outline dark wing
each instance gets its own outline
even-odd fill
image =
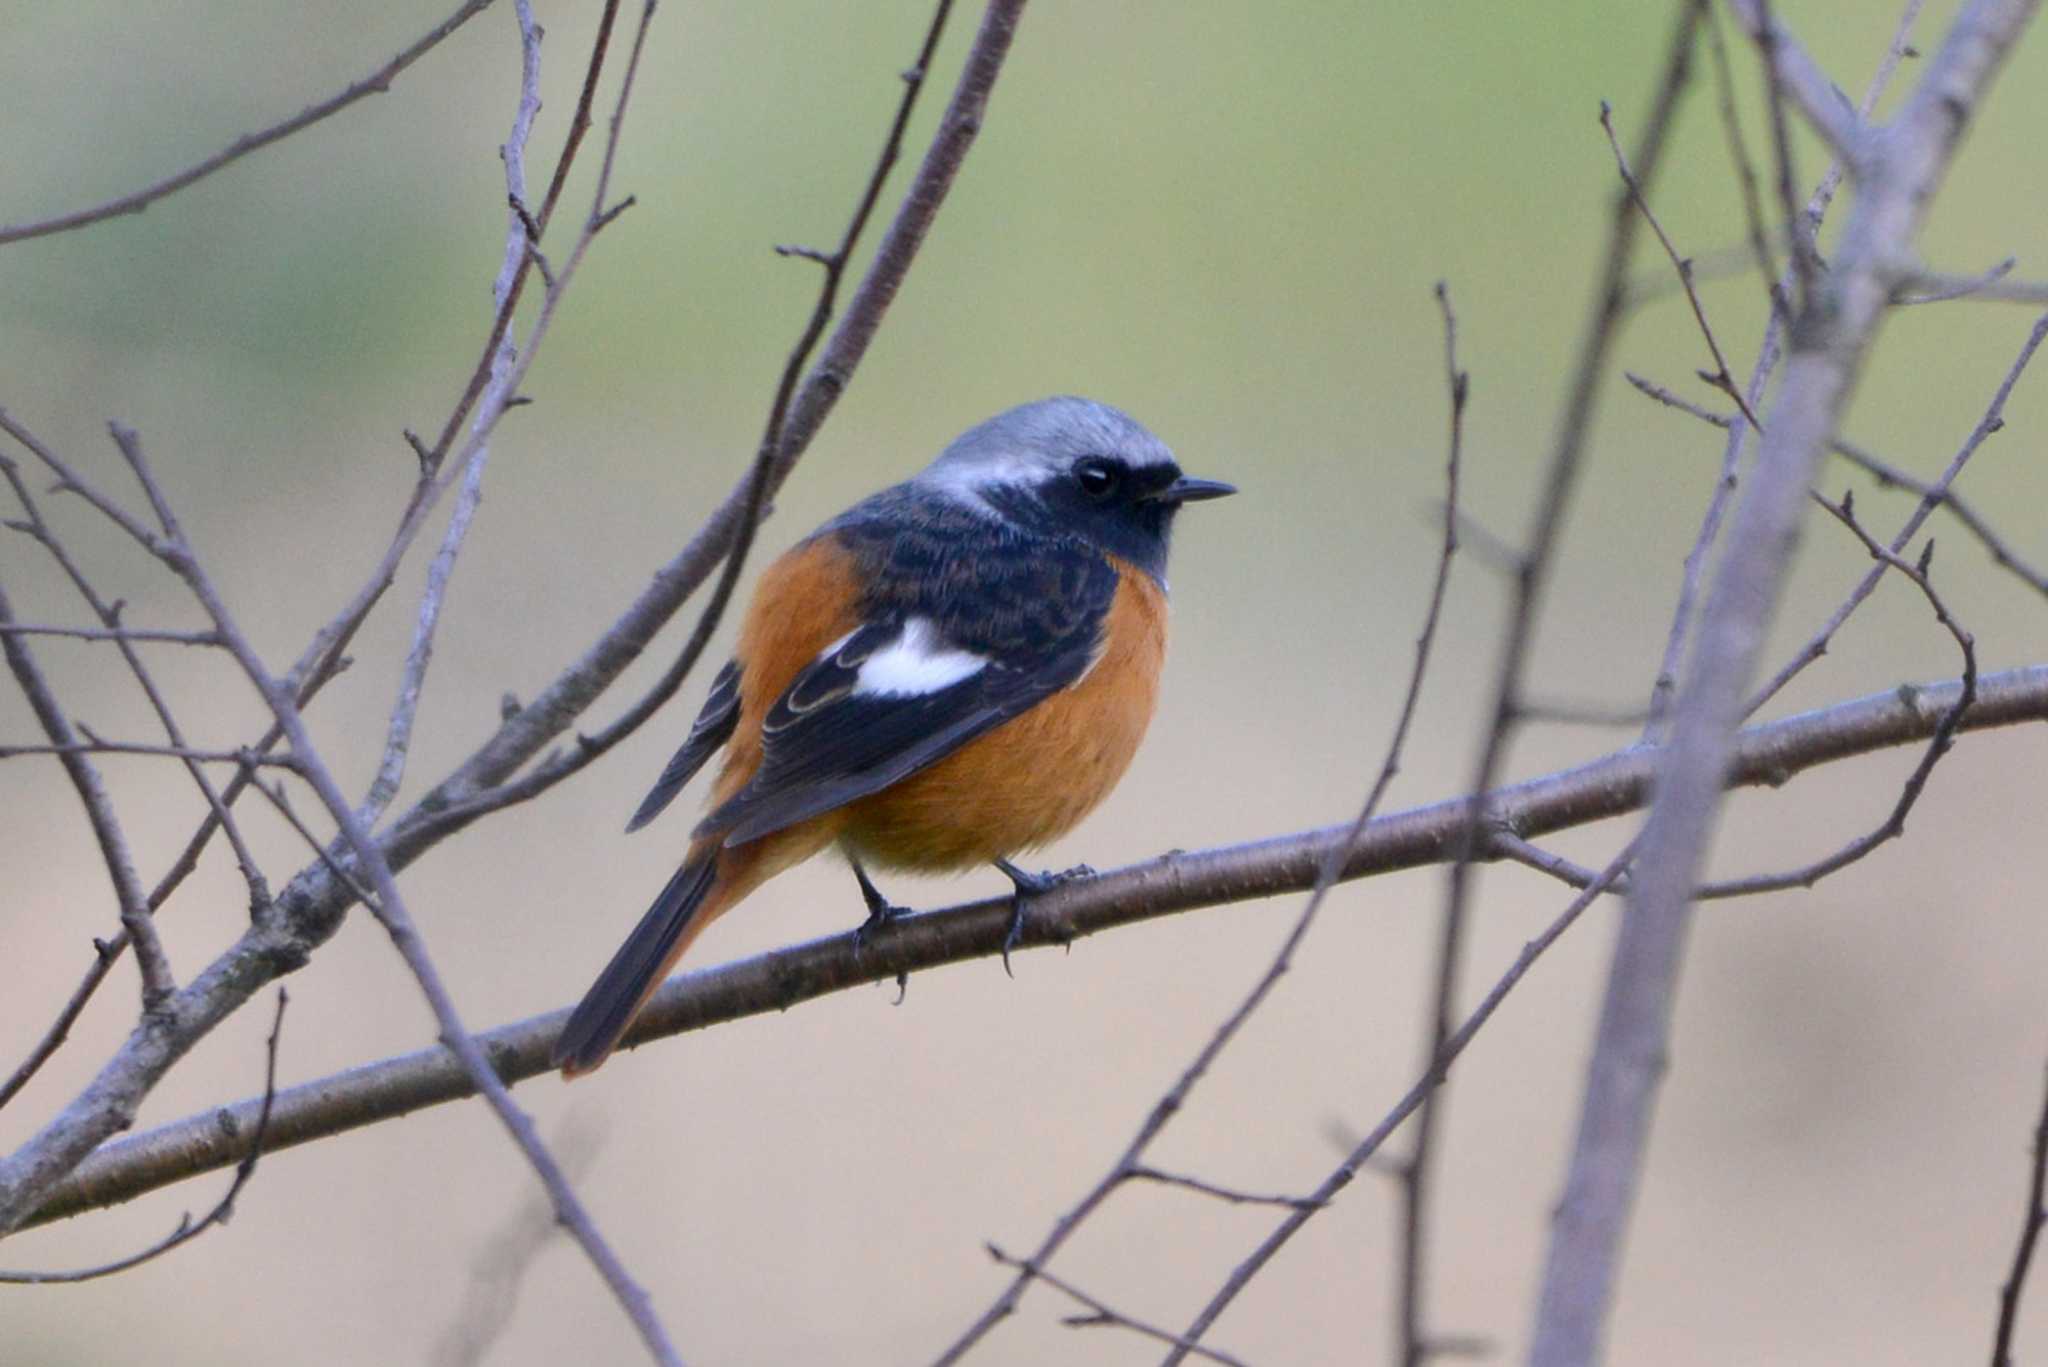
[[[739,661],[730,659],[719,672],[692,729],[628,823],[627,832],[639,830],[666,808],[708,758],[730,738],[737,721],[739,709]]]
[[[1116,585],[1115,569],[1093,555],[1055,575],[1009,573],[984,581],[962,606],[930,604],[931,616],[895,607],[826,650],[799,675],[764,720],[762,765],[748,786],[708,816],[697,834],[722,833],[727,846],[743,844],[874,792],[914,773],[1080,679],[1095,657]],[[1031,603],[1004,601],[1011,593],[1031,596]]]

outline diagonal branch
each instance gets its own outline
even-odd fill
[[[140,213],[150,205],[210,175],[249,154],[280,141],[336,113],[368,95],[387,92],[395,78],[493,1],[465,0],[454,13],[378,69],[334,95],[285,120],[237,139],[219,152],[152,185],[94,207],[43,220],[0,227],[0,245],[72,230],[119,216]]]
[[[2048,1223],[2048,1097],[2044,1097],[2044,1108],[2035,1128],[2031,1149],[2029,1190],[2019,1236],[2007,1279],[1999,1291],[2000,1311],[1995,1332],[1992,1367],[2016,1367],[2012,1349],[2023,1291],[2041,1232]]]
[[[25,637],[10,633],[0,634],[0,650],[85,809],[115,891],[120,923],[136,948],[142,981],[142,1005],[146,1015],[172,994],[177,986],[166,953],[156,932],[128,842],[104,782],[75,733]],[[15,621],[4,588],[0,588],[0,624]]]

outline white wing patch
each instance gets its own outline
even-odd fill
[[[945,645],[928,618],[912,617],[905,621],[902,633],[891,645],[870,655],[859,667],[853,692],[854,696],[910,697],[938,692],[979,672],[989,663],[985,657]]]

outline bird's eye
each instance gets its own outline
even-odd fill
[[[1113,463],[1098,457],[1086,457],[1076,462],[1071,471],[1083,493],[1092,500],[1103,500],[1114,494],[1119,486],[1121,472]]]

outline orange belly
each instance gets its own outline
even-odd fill
[[[1105,623],[1102,655],[1080,681],[914,775],[842,808],[841,841],[860,858],[885,867],[930,871],[959,870],[1048,843],[1074,826],[1108,794],[1130,764],[1152,716],[1165,648],[1166,605],[1163,591],[1143,572],[1120,564],[1121,579]]]

